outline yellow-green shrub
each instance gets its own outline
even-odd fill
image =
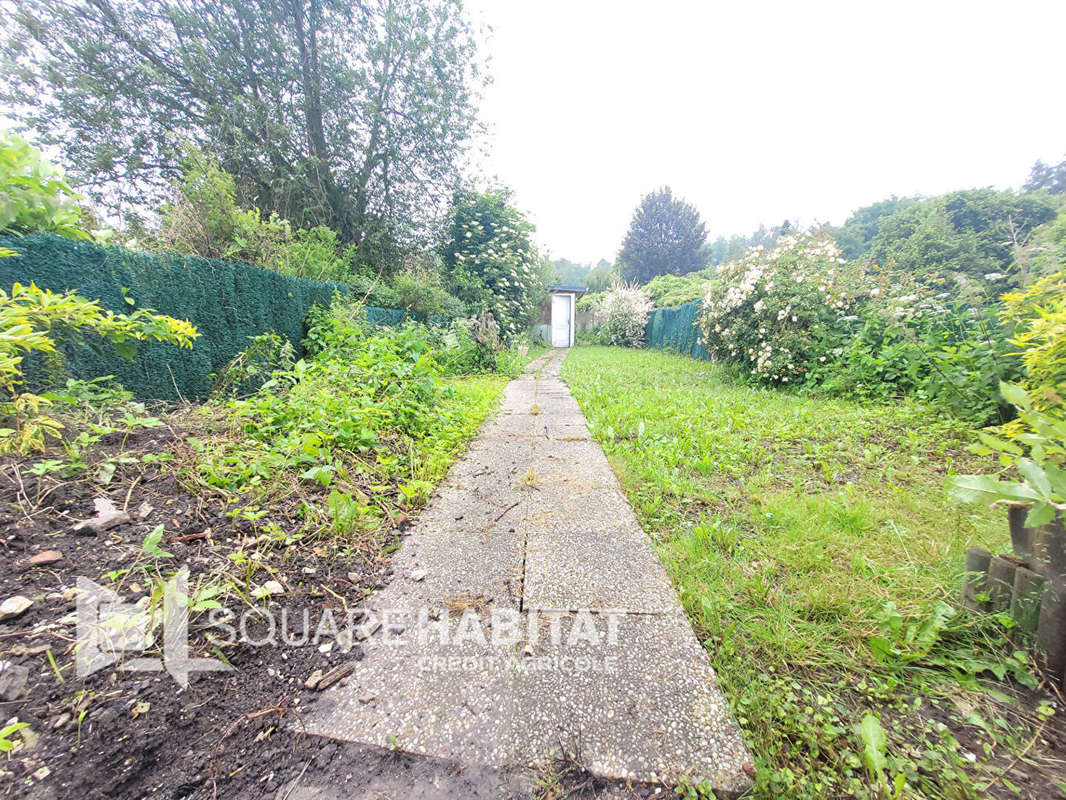
[[[1066,269],[1033,282],[1024,290],[1003,295],[1003,320],[1014,327],[1013,343],[1019,346],[1026,375],[1025,381],[1026,387],[1039,405],[1061,404],[1066,386]]]
[[[136,341],[151,340],[166,342],[188,348],[199,334],[189,322],[153,313],[151,309],[139,309],[131,314],[116,314],[72,292],[58,293],[41,289],[32,283],[27,287],[15,282],[10,293],[0,290],[0,389],[9,399],[0,404],[0,421],[14,427],[0,427],[0,453],[13,451],[25,453],[44,449],[46,436],[58,436],[62,426],[58,421],[43,414],[41,409],[50,404],[46,398],[20,391],[23,382],[22,363],[25,355],[32,352],[55,353],[54,331],[83,333],[92,332],[114,343],[119,353],[125,357],[133,357]]]

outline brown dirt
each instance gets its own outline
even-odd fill
[[[309,736],[300,731],[302,713],[318,695],[303,685],[310,674],[361,657],[358,646],[346,655],[335,646],[327,654],[310,644],[300,647],[237,643],[221,649],[234,672],[193,674],[184,691],[167,673],[122,671],[109,667],[81,679],[74,674],[74,586],[79,576],[116,588],[129,603],[149,595],[141,545],[149,531],[163,524],[166,538],[159,545],[174,556],[158,562],[164,576],[187,564],[191,585],[226,562],[229,552],[261,550],[273,574],[259,573],[252,582],[276,579],[289,591],[272,599],[273,610],[288,609],[298,637],[303,608],[329,609],[339,618],[390,575],[388,554],[402,533],[395,529],[369,549],[355,552],[325,538],[286,546],[258,544],[252,521],[229,516],[223,500],[190,493],[177,482],[171,466],[121,465],[105,487],[88,476],[66,481],[29,472],[36,459],[6,459],[0,466],[0,600],[19,594],[34,600],[31,609],[0,625],[0,659],[30,669],[26,690],[16,699],[0,703],[0,723],[15,717],[30,725],[32,744],[19,732],[10,737],[19,747],[0,763],[0,796],[43,798],[299,798],[304,786],[333,787],[315,797],[404,797],[493,798],[537,795],[617,797],[649,796],[653,789],[605,785],[572,772],[554,782],[559,793],[543,791],[536,774],[475,768]],[[190,431],[165,427],[104,439],[94,457],[173,450]],[[98,534],[75,533],[72,526],[94,515],[93,500],[102,496],[132,515],[134,520]],[[290,497],[272,505],[257,526],[273,521],[289,534],[299,532],[298,499]],[[201,615],[190,623],[192,656],[217,657],[202,634],[206,623]],[[62,552],[63,560],[40,567],[26,563],[33,555],[51,550]],[[144,502],[154,508],[143,520],[135,514]],[[103,576],[133,567],[127,576]],[[222,600],[233,609],[234,596]]]

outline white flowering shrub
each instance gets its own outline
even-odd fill
[[[613,287],[604,293],[596,300],[595,308],[602,321],[599,334],[604,344],[632,347],[643,347],[645,327],[652,303],[645,291],[640,287],[621,284]]]
[[[717,268],[702,303],[700,323],[705,345],[716,359],[741,365],[760,381],[779,385],[800,383],[811,367],[833,359],[848,336],[849,318],[857,297],[857,268],[849,266],[834,240],[822,232],[807,232],[781,237],[770,250],[760,245],[750,248],[742,258]]]
[[[453,203],[448,233],[442,253],[454,292],[476,315],[489,311],[500,327],[501,335],[506,341],[526,331],[533,321],[547,284],[547,275],[532,238],[534,227],[522,213],[509,204],[506,191],[490,190],[483,193],[461,192]]]

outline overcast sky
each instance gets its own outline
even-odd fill
[[[539,242],[552,256],[587,262],[614,258],[641,195],[665,183],[700,209],[712,238],[789,220],[841,222],[855,208],[892,195],[931,194],[975,186],[1018,187],[1036,158],[1056,162],[1066,155],[1065,0],[1001,0],[791,1],[466,0],[474,19],[493,27],[485,45],[494,79],[483,104],[483,117],[491,129],[484,169],[515,189],[517,203],[537,224]]]

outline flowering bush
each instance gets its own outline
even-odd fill
[[[602,320],[599,333],[604,344],[634,347],[643,347],[645,327],[652,304],[645,291],[640,287],[621,284],[613,287],[599,297],[596,302],[596,310]]]
[[[760,245],[750,248],[741,259],[721,266],[713,276],[702,304],[700,324],[707,349],[718,359],[742,365],[761,381],[783,384],[800,382],[811,367],[837,356],[855,318],[849,318],[858,296],[856,267],[848,267],[839,248],[829,236],[819,231],[781,237],[769,251]]]
[[[490,312],[500,326],[501,334],[505,339],[513,338],[532,324],[547,283],[546,272],[532,239],[533,225],[508,202],[508,196],[504,191],[490,190],[484,193],[466,192],[457,196],[452,209],[449,233],[442,253],[455,294],[475,313]]]

